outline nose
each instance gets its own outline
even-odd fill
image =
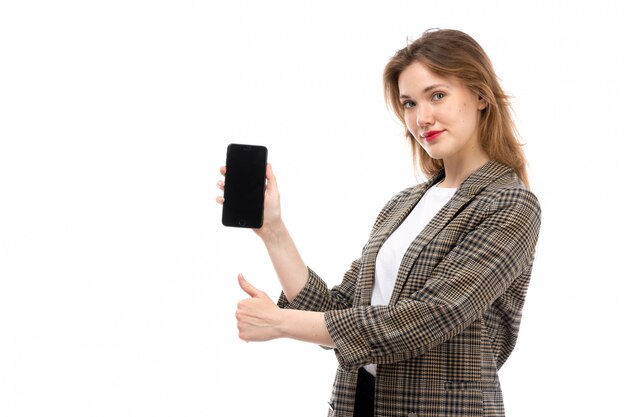
[[[416,114],[418,127],[423,128],[427,126],[432,125],[434,121],[433,115],[431,107],[427,104],[419,105]]]

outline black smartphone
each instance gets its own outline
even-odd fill
[[[267,148],[264,146],[232,143],[227,146],[224,200],[222,211],[222,222],[224,226],[248,228],[260,228],[263,223],[264,202],[266,181]]]

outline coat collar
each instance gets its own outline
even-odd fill
[[[462,194],[469,196],[474,196],[480,193],[485,187],[503,177],[507,177],[513,174],[513,169],[510,167],[493,160],[491,160],[475,171],[460,185],[459,190]]]
[[[513,171],[511,167],[504,165],[494,160],[490,160],[476,170],[462,182],[457,191],[458,194],[464,195],[470,197],[479,194],[481,191],[495,180],[506,174],[509,174]],[[445,177],[445,173],[442,169],[434,176],[430,180],[425,183],[427,189],[439,182]]]
[[[512,168],[493,160],[490,160],[476,170],[467,178],[461,183],[449,204],[454,208],[461,208],[471,199],[478,194],[491,183],[503,177],[507,177],[513,173]],[[414,187],[407,198],[400,202],[397,211],[399,215],[390,233],[405,219],[417,203],[423,196],[427,190],[442,180],[445,176],[444,170],[441,170],[429,180]]]
[[[411,244],[406,252],[411,254],[403,258],[398,274],[397,279],[391,299],[390,304],[397,302],[412,265],[421,251],[440,231],[445,225],[477,195],[490,184],[503,177],[507,177],[514,171],[509,167],[495,161],[490,160],[471,174],[467,179],[463,181],[452,198],[436,216],[424,229]],[[364,270],[371,271],[371,277],[362,277],[364,286],[361,290],[361,303],[366,304],[370,302],[375,270],[375,261],[381,246],[393,232],[404,220],[429,188],[433,186],[443,179],[445,173],[441,171],[427,181],[414,187],[407,196],[399,201],[394,210],[391,222],[377,232],[379,237],[363,261],[367,264]]]

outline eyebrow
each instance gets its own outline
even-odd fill
[[[435,84],[424,88],[422,91],[422,93],[427,93],[433,90],[441,87],[450,88],[450,86],[443,84]],[[408,95],[403,94],[399,96],[401,99],[404,98],[412,98]]]

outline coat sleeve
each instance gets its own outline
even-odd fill
[[[358,272],[360,269],[360,259],[356,259],[352,264],[350,269],[345,274],[341,285],[330,291],[325,283],[312,269],[308,269],[308,278],[307,282],[303,288],[292,301],[289,301],[282,291],[277,303],[280,308],[325,312],[324,311],[350,308],[353,303],[354,293]]]
[[[341,366],[347,369],[353,369],[367,363],[391,363],[408,359],[420,355],[460,333],[470,324],[478,319],[497,298],[503,294],[514,280],[532,265],[540,224],[540,208],[536,197],[528,190],[517,188],[501,190],[489,207],[485,217],[478,227],[466,234],[435,268],[423,288],[393,305],[383,306],[359,306],[348,309],[327,311],[325,315],[326,324],[336,346],[336,354]]]

